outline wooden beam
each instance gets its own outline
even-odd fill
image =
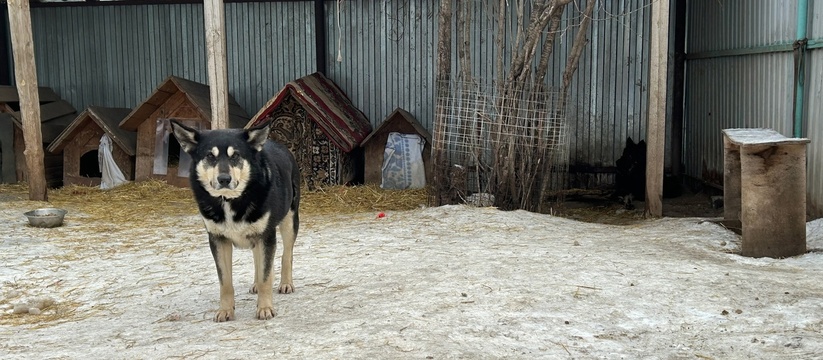
[[[652,21],[650,59],[650,72],[647,146],[646,199],[646,206],[645,211],[647,216],[662,217],[662,200],[665,154],[666,102],[667,96],[667,80],[669,9],[669,0],[655,1],[652,5]]]
[[[39,101],[31,22],[29,0],[8,0],[9,19],[16,83],[20,100],[25,148],[24,152],[28,171],[29,199],[37,201],[47,201],[47,186],[45,177],[44,152],[41,130]]]
[[[40,113],[41,123],[47,123],[51,120],[68,115],[73,114],[76,112],[71,104],[64,100],[52,102],[40,106]],[[20,119],[21,115],[21,111],[11,113],[15,118]],[[22,124],[22,120],[20,123]]]
[[[12,63],[9,39],[10,36],[8,28],[8,9],[0,6],[0,85],[11,85],[13,80],[12,77]]]
[[[228,129],[229,117],[226,44],[225,19],[225,11],[223,0],[204,0],[204,12],[209,83],[212,115],[211,124],[211,129]]]
[[[673,28],[674,32],[673,47],[672,51],[674,55],[673,69],[672,116],[671,120],[672,124],[671,141],[671,172],[678,181],[678,186],[682,186],[682,156],[683,132],[685,85],[686,25],[686,0],[674,0],[673,2],[675,7],[674,11],[675,21]]]
[[[327,54],[328,54],[326,42],[326,16],[324,0],[315,0],[314,6],[315,36],[316,58],[316,63],[317,71],[325,75],[327,72]]]

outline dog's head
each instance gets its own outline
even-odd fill
[[[254,161],[262,149],[268,138],[270,131],[269,123],[248,130],[236,129],[207,130],[199,131],[184,125],[171,119],[172,131],[183,149],[192,157],[193,167],[193,175],[209,194],[215,197],[223,197],[229,199],[239,197],[245,189],[252,172],[250,161]]]

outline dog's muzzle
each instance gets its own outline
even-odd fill
[[[225,189],[234,190],[237,186],[237,181],[233,181],[232,176],[228,174],[220,174],[216,177],[216,181],[213,181],[212,185],[216,190]]]

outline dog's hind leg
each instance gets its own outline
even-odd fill
[[[292,293],[294,289],[292,273],[293,259],[293,250],[299,226],[299,221],[298,212],[294,211],[290,211],[280,224],[280,230],[283,243],[283,252],[281,262],[281,280],[279,288],[279,293]]]
[[[276,313],[273,306],[272,299],[273,284],[272,269],[275,247],[275,234],[272,230],[271,234],[271,238],[267,243],[267,239],[260,239],[254,246],[252,250],[254,259],[255,277],[255,283],[253,286],[252,291],[256,290],[258,295],[257,308],[257,318],[261,320],[267,320],[273,318]]]
[[[232,279],[232,243],[221,237],[209,234],[210,247],[215,261],[220,285],[220,307],[214,318],[217,323],[235,319],[234,312],[235,308],[234,291]]]

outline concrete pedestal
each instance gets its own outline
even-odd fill
[[[764,257],[781,258],[799,255],[806,252],[806,147],[810,139],[788,138],[770,129],[727,129],[722,131],[724,136],[724,221],[740,221],[742,230],[742,255],[752,257]]]

